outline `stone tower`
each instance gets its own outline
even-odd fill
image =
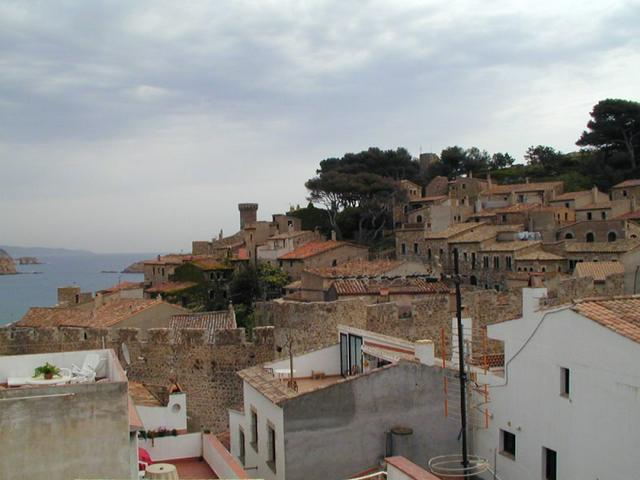
[[[247,226],[251,225],[256,223],[257,219],[258,203],[241,203],[237,205],[240,212],[240,228],[243,229]]]

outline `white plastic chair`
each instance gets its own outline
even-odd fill
[[[91,382],[95,381],[97,368],[99,368],[103,360],[100,355],[94,353],[86,355],[82,367],[79,367],[73,363],[71,370],[72,374],[73,374],[72,383]]]

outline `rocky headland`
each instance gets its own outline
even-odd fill
[[[11,256],[4,250],[0,249],[0,275],[9,275],[17,273],[15,265],[15,262]]]

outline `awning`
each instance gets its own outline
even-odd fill
[[[362,352],[375,357],[391,362],[396,362],[402,359],[407,360],[415,360],[415,355],[408,353],[384,348],[376,346],[372,346],[365,343],[362,347]]]

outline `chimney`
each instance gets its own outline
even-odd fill
[[[598,201],[598,190],[597,186],[593,186],[592,189],[592,203],[597,203]]]
[[[335,230],[332,230],[331,233],[331,239],[332,241],[336,241],[337,238]]]

